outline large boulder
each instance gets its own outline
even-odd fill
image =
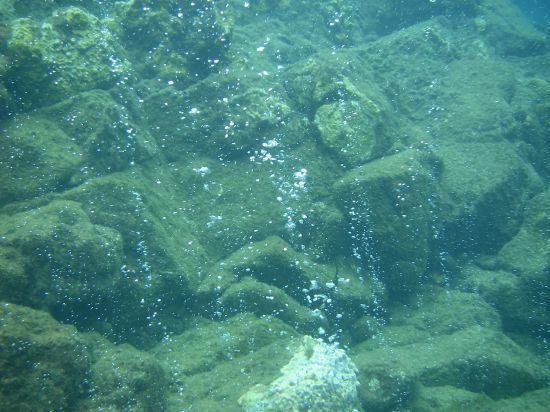
[[[318,271],[314,268],[309,269],[310,266],[321,267],[323,265],[316,265],[304,256],[294,250],[292,246],[277,236],[270,236],[261,241],[250,243],[232,254],[227,258],[214,265],[202,280],[198,293],[205,293],[222,292],[242,277],[251,276],[261,281],[272,284],[296,297],[302,297],[302,288],[309,288],[313,280],[322,285],[331,280],[331,276],[322,269]]]
[[[416,303],[401,307],[396,307],[391,314],[392,321],[391,325],[395,327],[413,328],[421,332],[435,337],[449,334],[475,326],[480,326],[500,331],[501,323],[501,318],[493,306],[476,293],[466,293],[454,290],[447,290],[436,287],[425,289]]]
[[[534,281],[545,281],[550,269],[550,191],[545,191],[531,199],[527,205],[523,219],[523,223],[520,229],[514,238],[504,245],[498,253],[497,264],[504,269],[511,272]]]
[[[380,156],[388,145],[388,140],[384,134],[384,116],[381,108],[372,101],[364,96],[359,95],[356,99],[342,100],[319,107],[315,114],[315,124],[318,129],[322,142],[337,158],[342,159],[346,165],[357,166]]]
[[[412,410],[427,412],[462,410],[481,410],[485,411],[489,410],[488,405],[493,402],[488,396],[482,393],[474,392],[448,385],[440,386],[425,386],[420,384],[417,389],[411,402]]]
[[[110,24],[114,24],[136,68],[142,78],[151,78],[157,76],[165,80],[188,85],[191,78],[202,77],[213,71],[217,71],[223,63],[231,42],[232,22],[227,14],[226,5],[208,0],[176,2],[168,0],[131,0],[118,3],[114,21]]]
[[[343,350],[337,348],[315,340],[309,336],[305,336],[290,361],[281,370],[281,376],[268,385],[258,385],[250,389],[239,399],[239,403],[246,412],[253,412],[293,410],[313,410],[321,412],[337,411],[348,412],[355,412],[360,410],[357,394],[357,387],[359,383],[356,376],[357,370],[355,366]]]
[[[35,115],[25,116],[20,115],[12,118],[0,133],[0,205],[16,201],[28,199],[67,188],[71,178],[77,171],[82,161],[80,156],[81,150],[71,137],[67,134],[52,121]]]
[[[434,150],[441,160],[442,168],[440,181],[441,205],[441,212],[439,217],[444,225],[447,248],[452,251],[489,253],[497,251],[516,234],[520,227],[523,211],[529,199],[543,189],[543,183],[532,167],[519,156],[512,145],[506,142],[493,143],[453,143],[441,145]]]
[[[248,157],[255,156],[256,161],[279,161],[273,152],[279,152],[283,147],[294,146],[309,128],[309,122],[291,109],[284,93],[279,87],[264,88],[259,86],[252,78],[240,79],[234,75],[240,71],[239,67],[235,67],[226,74],[215,75],[195,84],[184,91],[180,91],[171,86],[158,90],[158,84],[152,90],[144,101],[144,106],[149,123],[153,126],[154,135],[170,160],[174,160],[189,157],[190,152],[222,159]]]
[[[0,248],[0,285],[0,300],[8,301],[19,304],[25,302],[28,298],[28,290],[31,283],[32,276],[26,269],[25,258],[16,248],[2,245]]]
[[[57,10],[42,22],[28,18],[17,19],[12,23],[11,32],[6,51],[12,63],[7,75],[10,80],[8,87],[17,102],[24,107],[36,107],[53,103],[79,92],[99,88],[108,88],[114,85],[117,80],[129,74],[130,66],[111,32],[107,29],[97,17],[76,6]]]
[[[235,252],[227,258],[213,265],[206,273],[198,289],[198,294],[202,302],[213,302],[207,305],[201,305],[201,310],[212,316],[213,312],[226,316],[238,312],[248,311],[261,315],[274,315],[303,331],[310,333],[317,332],[321,326],[321,332],[341,332],[340,326],[350,324],[363,315],[372,313],[385,298],[385,288],[381,283],[369,277],[358,276],[356,267],[352,264],[342,264],[335,267],[317,263],[304,254],[296,252],[287,242],[278,237],[270,236],[262,241],[252,243]],[[331,330],[325,330],[328,325]]]
[[[381,411],[405,406],[415,390],[415,385],[438,386],[448,385],[474,392],[484,393],[494,399],[498,399],[516,396],[528,391],[543,388],[549,376],[549,370],[539,358],[524,349],[500,332],[479,326],[473,326],[434,340],[430,339],[398,346],[385,346],[372,350],[367,349],[368,343],[359,345],[352,351],[351,356],[359,371],[358,377],[361,384],[359,392],[363,406],[366,410]]]
[[[167,385],[166,373],[162,365],[151,355],[146,352],[139,351],[130,345],[126,344],[116,346],[98,337],[93,348],[94,360],[89,373],[91,385],[90,396],[83,400],[78,406],[80,410],[104,410],[147,411],[164,410]]]
[[[526,208],[523,224],[515,237],[503,246],[496,256],[490,256],[479,260],[480,267],[473,265],[466,267],[462,272],[461,284],[464,289],[477,292],[488,302],[496,307],[501,315],[506,329],[515,332],[526,332],[534,336],[541,337],[549,336],[548,304],[549,300],[548,290],[549,284],[548,278],[550,257],[549,223],[548,212],[550,208],[548,192],[543,192],[532,199]]]
[[[494,401],[489,397],[482,393],[474,392],[447,385],[445,386],[426,386],[420,385],[411,403],[413,411],[431,412],[457,410],[481,410],[487,412],[514,412],[519,410],[536,412],[544,410],[550,399],[550,390],[546,388],[527,392],[517,397],[507,398]]]
[[[547,40],[545,34],[537,29],[517,5],[516,3],[510,0],[498,0],[494,1],[482,1],[476,23],[483,37],[496,51],[499,55],[506,56],[530,56],[543,53],[548,49]]]
[[[154,157],[158,150],[154,139],[134,119],[130,110],[113,100],[106,91],[95,90],[76,95],[59,103],[37,111],[30,115],[20,115],[12,117],[0,133],[0,164],[2,168],[0,172],[0,204],[33,198],[52,192],[63,191],[88,179],[127,169],[138,163],[142,163]]]
[[[235,251],[252,242],[256,242],[273,235],[283,235],[285,206],[276,199],[280,194],[272,181],[273,166],[261,160],[257,163],[247,162],[222,162],[201,156],[191,161],[180,160],[169,165],[177,186],[185,187],[185,191],[180,191],[179,195],[183,197],[181,207],[185,207],[185,215],[196,226],[196,236],[213,259],[225,259]]]
[[[93,224],[113,229],[120,234],[122,241],[123,258],[117,270],[120,282],[113,299],[109,305],[112,316],[110,320],[116,332],[116,341],[128,341],[140,347],[155,336],[162,337],[171,326],[161,321],[156,317],[172,305],[180,309],[191,306],[195,300],[193,294],[198,285],[200,273],[209,265],[209,258],[195,235],[195,227],[184,214],[183,197],[168,168],[150,163],[147,167],[134,166],[128,170],[93,179],[63,194],[65,199],[80,203]]]
[[[455,1],[451,0],[433,1],[415,0],[404,2],[397,0],[376,0],[378,1],[360,2],[360,12],[369,22],[375,29],[378,34],[386,35],[390,33],[429,19],[435,16],[445,16],[459,21],[469,17],[476,16],[480,10],[480,4],[484,3],[484,0],[461,0]]]
[[[55,201],[43,207],[9,217],[4,219],[1,225],[2,243],[6,252],[16,256],[12,263],[10,281],[1,287],[14,286],[16,273],[23,274],[27,280],[16,284],[23,289],[14,291],[13,297],[35,307],[47,308],[55,313],[58,318],[86,325],[89,315],[93,320],[105,315],[105,307],[113,296],[120,280],[120,268],[122,264],[122,240],[119,232],[110,228],[93,224],[78,203],[67,201]],[[6,296],[9,291],[3,290],[2,294]]]
[[[250,278],[245,278],[227,289],[221,296],[218,301],[220,305],[218,311],[225,316],[248,312],[253,313],[259,317],[266,316],[273,316],[279,318],[299,331],[303,333],[316,334],[324,335],[327,324],[326,320],[316,312],[306,307],[301,305],[277,287],[260,282]]]
[[[78,335],[74,327],[59,324],[47,313],[8,303],[0,303],[0,310],[0,391],[0,403],[4,411],[71,410],[76,402],[86,396],[89,388],[87,384],[88,374],[92,358],[87,346],[87,341]]]
[[[135,109],[130,103],[126,101],[128,108],[116,101],[108,92],[101,90],[95,90],[75,95],[57,104],[50,106],[39,111],[40,116],[54,122],[78,147],[81,166],[71,180],[73,186],[89,178],[124,170],[138,163],[142,163],[154,157],[158,150],[156,143],[147,130],[142,127]]]
[[[431,212],[431,201],[435,187],[437,167],[437,159],[428,151],[418,148],[403,151],[397,154],[379,159],[354,169],[337,182],[334,187],[340,205],[346,211],[349,233],[352,238],[354,252],[364,270],[380,278],[394,298],[406,297],[418,289],[427,269],[434,224]]]
[[[242,314],[221,322],[197,321],[192,328],[182,334],[169,337],[152,350],[152,354],[164,365],[169,374],[170,383],[167,404],[168,410],[184,410],[189,409],[206,410],[243,411],[237,402],[241,395],[256,384],[267,384],[277,378],[280,368],[286,364],[292,356],[292,350],[295,346],[292,338],[297,336],[293,329],[276,318],[268,317],[260,319],[250,314]]]

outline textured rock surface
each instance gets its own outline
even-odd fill
[[[430,202],[436,177],[434,171],[437,159],[423,149],[406,150],[406,151],[374,161],[351,171],[335,184],[335,190],[338,195],[341,206],[346,210],[348,223],[353,237],[356,250],[364,262],[365,268],[382,274],[382,280],[395,298],[413,293],[425,274],[428,258],[428,245],[433,234],[431,225]]]
[[[394,410],[542,410],[548,402],[548,279],[550,143],[550,77],[548,59],[548,26],[522,15],[511,0],[248,0],[122,0],[0,0],[0,299],[7,302],[0,312],[0,410],[24,410],[243,411],[237,400],[250,390],[247,408],[256,396],[266,406],[265,390],[275,383],[298,350],[303,332],[345,349],[357,366],[359,403],[340,408],[386,412]],[[347,360],[342,353],[319,344],[320,352]],[[536,17],[548,15],[546,3],[537,1]]]
[[[359,383],[356,377],[357,370],[351,361],[343,351],[305,335],[300,346],[289,362],[281,370],[281,376],[267,386],[260,385],[253,388],[242,396],[239,401],[245,411],[250,412],[293,410],[313,410],[326,412],[336,410],[347,412],[358,411],[357,387]]]
[[[401,345],[395,341],[392,347],[383,347],[373,350],[368,350],[365,345],[359,345],[351,352],[351,357],[359,370],[358,378],[361,384],[359,394],[365,409],[378,410],[389,410],[407,402],[414,392],[414,383],[421,383],[428,386],[439,385],[449,385],[472,391],[480,391],[495,399],[521,395],[525,392],[545,387],[549,374],[548,368],[538,362],[538,358],[519,346],[500,332],[478,326],[473,326],[449,335],[445,335],[436,340],[417,338]],[[403,335],[400,331],[397,336]]]
[[[0,385],[0,403],[3,409],[9,411],[22,410],[26,411],[37,410],[60,410],[70,408],[78,400],[84,397],[88,388],[86,381],[91,361],[91,357],[84,338],[78,334],[74,327],[61,325],[45,312],[2,302],[0,306]]]

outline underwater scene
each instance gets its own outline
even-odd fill
[[[243,412],[550,411],[550,1],[535,0],[0,0],[0,411]]]

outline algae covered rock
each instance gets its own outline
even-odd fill
[[[16,303],[23,303],[27,298],[26,294],[30,285],[31,276],[26,269],[25,260],[23,256],[17,249],[10,247],[0,246],[0,285],[0,300]]]
[[[404,308],[397,309],[392,315],[392,325],[397,326],[401,325],[412,326],[416,329],[434,336],[447,335],[474,326],[481,326],[495,330],[500,330],[501,322],[499,314],[492,306],[476,293],[467,293],[451,290],[446,291],[435,288],[425,288],[424,294],[415,305],[409,305]]]
[[[113,86],[117,80],[129,73],[129,66],[122,51],[111,34],[97,17],[77,7],[68,7],[56,11],[42,22],[27,18],[16,19],[12,24],[11,35],[8,40],[6,52],[12,62],[8,73],[10,90],[17,102],[24,107],[34,107],[54,103],[75,93],[98,88],[107,88]]]
[[[220,304],[220,313],[229,314],[248,312],[256,314],[258,316],[274,316],[282,320],[296,329],[304,333],[315,333],[320,330],[324,331],[327,323],[312,310],[306,307],[301,305],[281,290],[274,286],[263,283],[250,278],[244,278],[239,282],[234,284],[223,293],[219,299]]]
[[[371,24],[375,25],[377,32],[381,34],[387,34],[423,21],[427,20],[432,17],[441,15],[451,17],[458,20],[468,17],[476,16],[480,11],[480,5],[484,3],[484,0],[448,0],[434,1],[414,0],[404,3],[399,0],[380,0],[369,2],[362,2],[360,8],[360,12],[368,18],[369,16]],[[376,19],[372,19],[372,15],[376,15]]]
[[[216,75],[216,82],[211,78],[197,83],[182,92],[169,87],[153,93],[145,99],[144,104],[150,124],[155,126],[154,135],[166,150],[169,159],[187,157],[190,151],[223,159],[255,156],[258,161],[278,161],[275,157],[266,156],[270,148],[294,146],[309,127],[309,122],[291,109],[282,90],[278,87],[268,90],[257,86],[249,80],[245,82],[231,75]]]
[[[130,110],[114,100],[108,92],[101,90],[94,90],[75,95],[59,103],[40,110],[41,117],[46,117],[52,121],[69,136],[73,137],[72,141],[80,148],[81,167],[72,179],[73,184],[78,183],[82,180],[127,169],[137,163],[141,163],[154,157],[158,150],[156,143],[147,131],[143,129]]]
[[[245,162],[221,162],[201,156],[189,162],[179,161],[170,165],[170,170],[174,177],[174,181],[186,190],[178,193],[183,197],[181,207],[185,207],[185,215],[196,226],[196,236],[212,258],[224,260],[234,252],[251,242],[256,242],[273,235],[282,235],[284,227],[284,206],[275,199],[279,194],[272,180],[273,167],[269,164]]]
[[[241,314],[232,318],[217,322],[197,319],[192,328],[179,335],[170,336],[154,348],[151,352],[164,366],[169,373],[169,390],[167,396],[167,410],[184,410],[189,409],[206,410],[243,411],[236,401],[241,394],[256,384],[266,384],[277,378],[280,369],[291,357],[290,346],[294,347],[293,338],[298,336],[292,328],[276,318],[268,316],[259,319],[251,314]]]
[[[193,323],[193,327],[178,335],[174,335],[162,342],[152,349],[151,353],[162,362],[171,373],[171,379],[174,385],[186,376],[213,370],[221,363],[252,353],[281,339],[285,341],[297,335],[295,331],[281,320],[271,316],[266,316],[261,319],[251,313],[242,313],[219,322],[198,319]]]
[[[365,163],[380,154],[386,143],[383,134],[383,125],[381,111],[372,101],[345,100],[340,102],[324,105],[318,108],[315,115],[315,123],[319,131],[322,143],[346,163],[355,166]]]
[[[165,410],[165,395],[167,383],[165,371],[154,357],[145,352],[139,351],[127,344],[115,346],[107,342],[97,342],[94,349],[95,360],[90,369],[91,396],[83,402],[80,406],[87,409],[108,410],[141,411]]]
[[[202,281],[199,289],[200,293],[222,292],[230,285],[242,277],[251,276],[261,281],[269,283],[296,295],[300,293],[301,289],[309,287],[311,281],[316,281],[322,284],[332,279],[323,270],[317,271],[308,268],[314,263],[294,250],[292,246],[277,236],[270,236],[265,239],[245,246],[211,268],[209,272]]]
[[[307,211],[307,218],[301,229],[303,234],[304,242],[309,250],[313,251],[317,259],[326,262],[348,250],[349,244],[345,230],[345,217],[341,210],[334,206],[323,202],[314,202]]]
[[[541,191],[543,187],[540,177],[534,172],[533,168],[518,155],[513,146],[506,142],[493,143],[473,143],[441,145],[435,152],[441,160],[442,169],[440,184],[442,206],[441,217],[447,233],[447,245],[458,250],[481,250],[495,252],[513,237],[519,228],[523,209],[531,197]]]
[[[11,119],[0,133],[0,204],[33,198],[51,192],[63,190],[67,187],[72,175],[77,171],[81,163],[80,148],[75,143],[72,138],[51,121],[39,116],[18,116]]]
[[[448,385],[474,392],[482,392],[495,399],[517,396],[525,392],[542,388],[546,385],[549,374],[549,370],[539,358],[517,344],[500,332],[479,326],[473,326],[449,335],[445,335],[435,340],[418,341],[400,346],[381,347],[373,350],[368,350],[368,342],[355,347],[350,355],[359,370],[358,377],[361,384],[359,394],[364,408],[368,410],[385,410],[398,408],[406,403],[413,394],[418,383],[428,386]]]
[[[524,212],[524,221],[516,236],[503,246],[496,256],[487,257],[479,262],[482,267],[472,265],[465,268],[462,273],[461,287],[466,290],[478,292],[486,301],[495,306],[501,315],[506,329],[512,331],[520,331],[529,333],[535,336],[548,336],[550,332],[548,328],[548,304],[549,300],[548,289],[549,281],[548,277],[550,257],[549,222],[549,199],[548,192],[543,192],[531,199]]]
[[[210,304],[201,306],[201,310],[212,316],[212,312],[225,316],[242,312],[252,312],[259,316],[272,315],[281,319],[304,333],[321,333],[335,332],[340,324],[350,324],[359,317],[374,310],[376,302],[382,302],[385,298],[385,287],[378,281],[369,277],[358,276],[355,267],[347,264],[335,267],[318,263],[310,259],[307,255],[297,252],[286,242],[277,236],[271,236],[261,241],[252,243],[235,252],[226,259],[218,262],[209,269],[199,286],[198,293],[201,301],[210,301]]]
[[[250,412],[300,410],[313,410],[323,412],[334,411],[351,412],[361,410],[358,402],[357,391],[358,382],[356,376],[357,370],[355,366],[342,349],[337,348],[315,340],[309,336],[305,336],[301,344],[288,364],[281,369],[281,376],[268,385],[259,385],[252,388],[240,397],[239,402],[245,411]]]
[[[414,411],[434,412],[439,411],[464,410],[489,410],[488,405],[493,402],[489,397],[484,394],[473,392],[447,385],[445,386],[437,386],[429,387],[420,385],[415,394],[411,404]]]
[[[498,0],[494,1],[485,1],[481,2],[480,13],[480,18],[482,22],[482,35],[496,50],[501,55],[524,56],[528,56],[544,52],[547,48],[545,34],[537,29],[528,19],[515,2],[507,0]]]
[[[4,411],[70,410],[76,402],[86,396],[88,388],[88,372],[91,362],[91,355],[87,347],[87,341],[78,334],[74,327],[59,324],[47,313],[8,303],[0,303],[0,310],[0,391],[0,403]]]
[[[427,267],[429,248],[433,227],[430,202],[437,173],[437,159],[428,151],[419,148],[406,150],[394,155],[379,159],[352,170],[336,183],[334,187],[340,205],[346,212],[352,242],[362,262],[363,267],[375,273],[395,297],[409,295],[420,286]]]
[[[504,245],[498,253],[497,264],[505,270],[518,274],[524,278],[542,282],[547,281],[546,275],[550,269],[550,192],[546,191],[532,198],[527,205],[522,226],[514,238]]]
[[[25,303],[39,307],[46,307],[55,312],[59,317],[79,322],[78,309],[83,309],[88,305],[95,306],[99,302],[106,302],[112,297],[119,279],[122,254],[122,241],[119,232],[106,227],[92,224],[78,203],[57,200],[43,207],[19,214],[4,220],[1,226],[3,238],[3,244],[18,251],[23,259],[26,274],[33,278],[25,287]],[[98,309],[96,318],[105,308]],[[19,290],[16,295],[23,292]]]
[[[119,339],[129,340],[136,345],[151,344],[150,338],[164,336],[167,325],[155,318],[170,306],[176,304],[188,307],[195,299],[193,294],[198,286],[199,275],[209,264],[209,258],[195,235],[194,228],[184,213],[182,196],[168,169],[163,167],[143,168],[137,165],[128,170],[89,180],[84,184],[63,194],[65,199],[80,203],[94,225],[108,228],[119,233],[122,241],[123,257],[117,269],[117,285],[113,301],[104,307],[114,316],[110,319]],[[150,321],[154,315],[155,321]]]
[[[158,77],[188,86],[190,79],[196,76],[203,77],[209,72],[216,71],[223,62],[231,41],[232,23],[225,6],[222,2],[207,0],[177,2],[168,0],[133,0],[118,3],[118,17],[114,22],[118,27],[127,50],[137,69],[143,78]]]

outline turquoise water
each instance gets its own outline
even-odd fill
[[[518,411],[546,411],[550,402],[549,329],[550,246],[550,100],[549,9],[545,2],[497,0],[249,0],[140,0],[118,1],[58,0],[0,0],[0,411]]]

